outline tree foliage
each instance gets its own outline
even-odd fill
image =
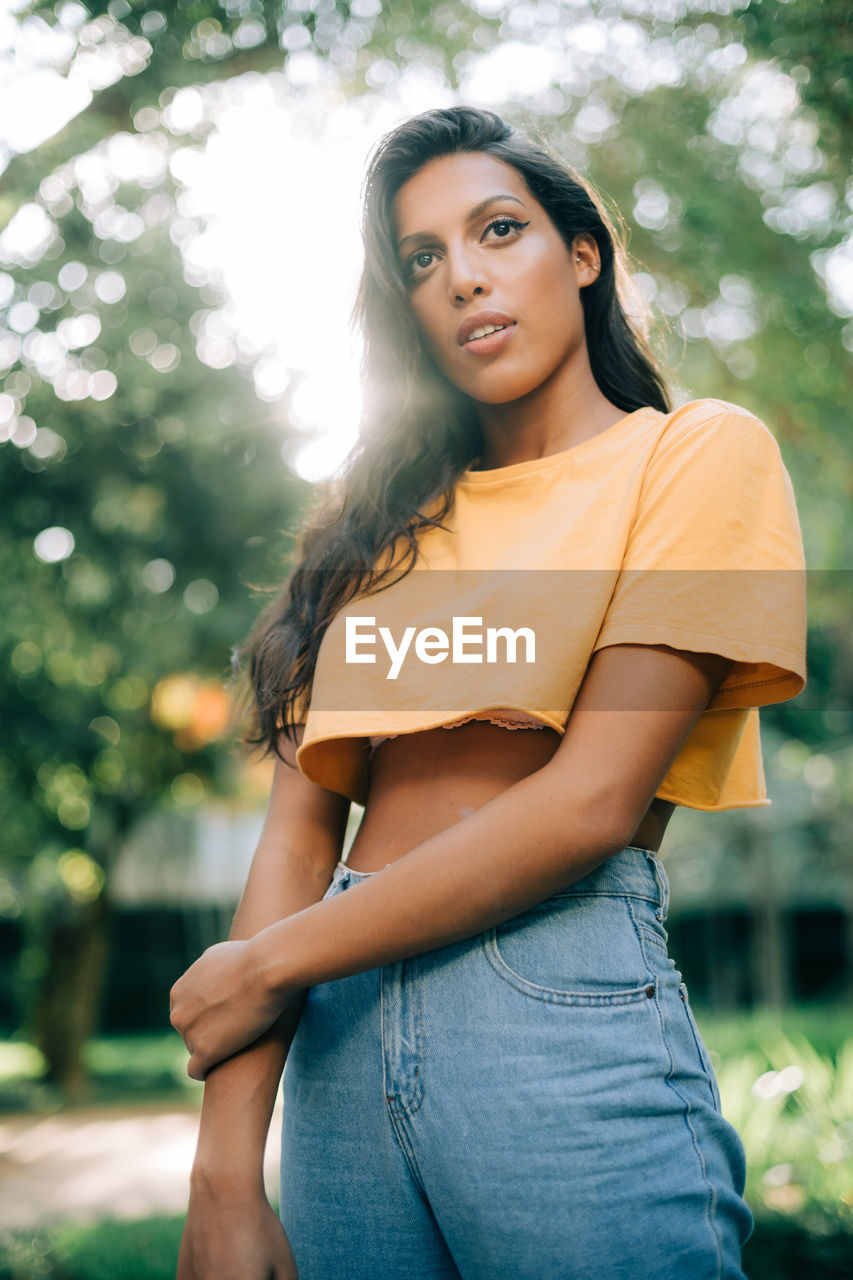
[[[282,463],[282,447],[293,434],[287,398],[265,403],[252,390],[252,365],[262,354],[230,330],[213,282],[186,273],[180,245],[197,230],[173,162],[181,147],[203,147],[216,121],[205,102],[190,125],[169,124],[180,91],[277,71],[281,83],[309,55],[334,71],[342,101],[388,92],[426,70],[451,93],[464,94],[472,69],[506,47],[558,51],[550,83],[528,93],[508,86],[504,114],[541,132],[594,180],[630,223],[638,280],[662,319],[658,337],[680,393],[733,399],[758,413],[777,435],[797,490],[815,591],[809,689],[801,700],[770,710],[774,727],[808,742],[849,737],[853,675],[846,568],[853,540],[851,454],[844,408],[851,398],[852,309],[833,295],[826,267],[849,233],[850,22],[841,0],[759,0],[746,4],[533,3],[529,5],[315,0],[187,0],[160,6],[128,0],[25,5],[9,20],[22,38],[51,49],[55,73],[90,90],[92,101],[53,136],[7,162],[0,209],[0,487],[5,535],[0,546],[3,849],[0,912],[26,912],[31,941],[26,963],[33,1013],[57,1079],[74,1078],[79,1043],[97,1012],[72,997],[98,968],[111,858],[129,825],[147,806],[194,804],[207,792],[236,786],[234,756],[223,738],[223,675],[259,604],[250,584],[281,578],[290,546],[281,536],[308,493]]]

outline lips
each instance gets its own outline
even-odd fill
[[[463,346],[472,339],[472,335],[479,329],[495,326],[505,329],[516,324],[515,320],[506,314],[496,311],[483,311],[470,316],[463,320],[457,332],[457,341],[459,345]]]

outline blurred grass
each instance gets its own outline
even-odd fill
[[[109,1221],[90,1226],[64,1226],[27,1232],[0,1233],[0,1280],[170,1280],[174,1278],[183,1218],[162,1216],[134,1222]],[[850,1280],[853,1236],[838,1232],[814,1238],[796,1224],[778,1219],[758,1221],[754,1232],[743,1253],[743,1267],[749,1280]]]
[[[153,1102],[165,1104],[201,1100],[203,1085],[186,1076],[187,1053],[177,1033],[134,1035],[94,1038],[84,1048],[84,1060],[89,1078],[85,1091],[72,1099],[75,1105],[87,1105]],[[45,1066],[43,1057],[35,1047],[22,1040],[0,1041],[0,1111],[55,1111],[70,1101],[61,1092],[42,1079]]]
[[[715,1053],[722,1059],[730,1059],[738,1055],[762,1050],[763,1046],[780,1036],[804,1036],[818,1053],[834,1059],[853,1034],[853,1008],[848,1004],[833,1003],[796,1006],[783,1010],[762,1008],[725,1013],[706,1010],[691,999],[691,1006],[703,1037],[713,1057]]]
[[[174,1280],[179,1245],[183,1222],[183,1217],[158,1216],[140,1221],[109,1221],[88,1226],[66,1225],[27,1231],[0,1233],[0,1280]]]
[[[801,1225],[817,1238],[841,1229],[853,1233],[853,1025],[847,1005],[779,1012],[769,1011],[725,1017],[694,1009],[696,1020],[710,1054],[718,1080],[724,1114],[737,1130],[746,1150],[748,1172],[746,1198],[756,1216],[771,1214]],[[849,1275],[853,1277],[853,1238],[851,1234],[851,1262]]]
[[[749,1280],[840,1280],[853,1278],[853,1031],[848,1006],[837,1005],[721,1015],[693,1007],[717,1074],[725,1114],[743,1139],[749,1165],[746,1197],[756,1217],[756,1230],[744,1249],[744,1268]],[[92,1226],[66,1225],[0,1236],[0,1280],[173,1280],[182,1219],[156,1216],[141,1222],[106,1222]],[[199,1096],[203,1087],[185,1077],[186,1054],[176,1035],[102,1038],[91,1042],[85,1055],[92,1079],[87,1102],[165,1103]],[[39,1053],[19,1041],[0,1042],[0,1104],[53,1109],[61,1103],[38,1078],[43,1065]]]

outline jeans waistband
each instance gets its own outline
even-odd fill
[[[565,895],[594,893],[627,895],[651,901],[659,907],[661,920],[666,918],[669,904],[669,883],[663,864],[657,854],[652,850],[631,846],[626,846],[590,873],[558,892]]]
[[[666,918],[669,904],[669,882],[661,860],[654,851],[633,846],[627,846],[589,873],[557,892],[554,896],[586,895],[594,893],[627,895],[651,901],[659,907],[661,920]],[[332,885],[342,881],[353,883],[368,879],[379,872],[364,872],[349,868],[345,862],[339,861],[333,874]]]

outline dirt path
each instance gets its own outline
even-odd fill
[[[189,1173],[195,1147],[199,1113],[198,1107],[177,1105],[161,1109],[154,1107],[106,1107],[71,1109],[50,1115],[14,1114],[0,1115],[0,1228],[26,1227],[63,1220],[91,1221],[109,1217],[135,1218],[157,1213],[183,1213],[186,1209]],[[278,1184],[281,1101],[279,1097],[268,1140],[265,1165],[268,1189],[274,1195]]]

